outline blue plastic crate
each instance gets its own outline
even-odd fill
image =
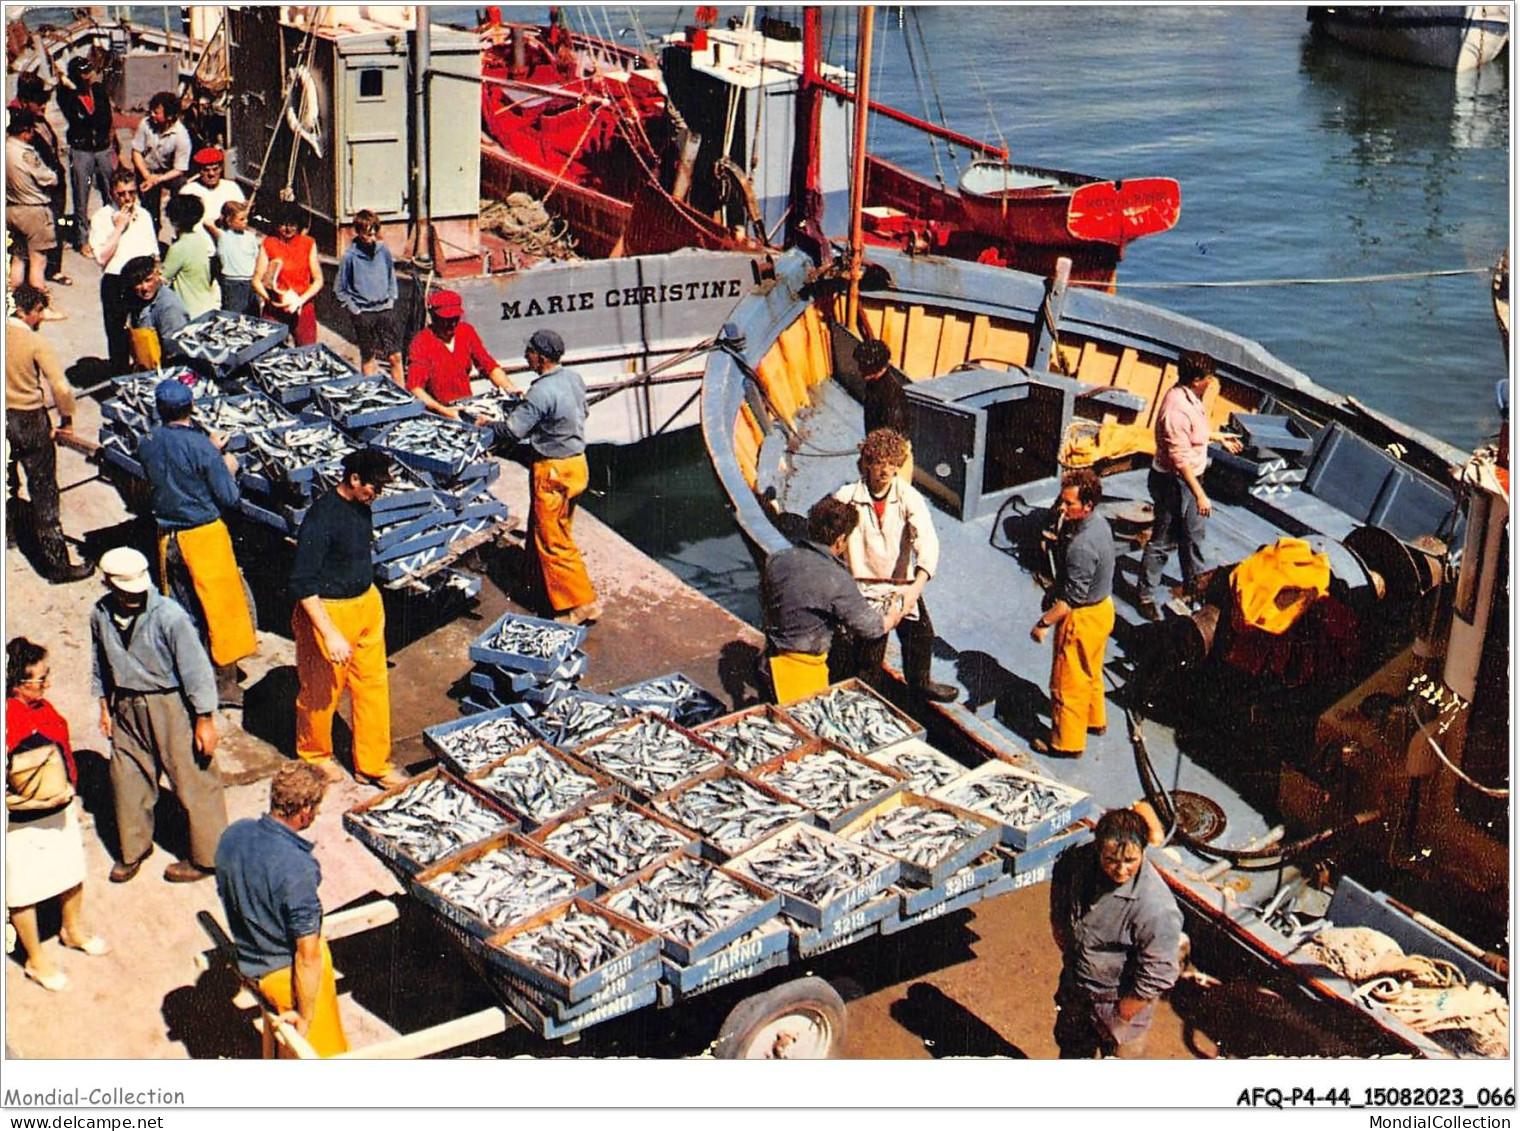
[[[408,420],[396,421],[373,435],[371,442],[415,470],[433,477],[437,485],[456,484],[486,477],[489,473],[484,465],[489,462],[480,430],[438,417],[430,417],[433,425],[440,433],[453,435],[467,451],[454,459],[442,457],[430,449],[403,442],[401,429],[411,430]]]
[[[139,479],[145,478],[145,473],[141,464],[130,455],[116,447],[103,445],[100,450],[100,458]]]
[[[348,380],[359,376],[359,370],[322,344],[268,352],[249,364],[248,374],[251,381],[278,402],[288,407],[302,405],[311,399],[317,386],[336,380]],[[312,376],[296,383],[286,376],[293,364],[312,370]]]
[[[493,936],[484,943],[481,952],[490,964],[542,988],[567,1003],[578,1003],[651,963],[657,963],[661,948],[660,938],[646,928],[588,900],[578,899],[557,906]],[[630,949],[578,977],[566,978],[552,971],[531,963],[505,949],[512,939],[550,924],[572,910],[600,917],[627,933],[635,942]]]
[[[666,955],[661,955],[662,979],[680,996],[688,996],[718,988],[722,985],[749,977],[789,961],[790,933],[781,919],[773,918],[698,961],[684,964]]]
[[[615,690],[612,695],[633,703],[648,713],[661,715],[682,726],[695,727],[723,715],[727,709],[718,698],[679,671],[640,681]]]
[[[179,330],[166,337],[198,368],[203,367],[216,376],[224,377],[281,345],[290,334],[289,327],[280,322],[222,311],[210,311],[193,319]],[[209,328],[216,325],[241,327],[257,333],[257,339],[242,348],[234,350],[213,347],[195,340]]]
[[[900,902],[894,890],[870,900],[822,927],[811,927],[792,918],[784,919],[792,936],[792,953],[798,960],[840,948],[880,932],[882,924],[898,912]]]
[[[1001,842],[1016,849],[1024,849],[1049,839],[1080,820],[1096,815],[1097,807],[1092,796],[1071,786],[1013,766],[994,759],[928,795],[932,798],[948,802],[998,820],[996,813],[977,809],[966,800],[962,792],[984,778],[1004,777],[1033,782],[1059,795],[1063,802],[1044,818],[1025,826],[1016,826],[1000,820]]]
[[[448,543],[438,545],[376,565],[376,575],[385,584],[394,584],[406,580],[409,576],[445,559],[449,553]]]
[[[1021,850],[1003,849],[999,850],[1006,860],[1006,871],[1013,876],[1021,876],[1037,869],[1044,869],[1044,875],[1048,878],[1048,869],[1067,848],[1087,842],[1093,835],[1093,822],[1084,819],[1052,837]]]
[[[571,626],[507,611],[469,645],[469,658],[476,663],[494,665],[505,669],[549,675],[564,662],[580,647],[587,633],[586,626]],[[559,630],[563,635],[563,643],[547,656],[523,655],[502,651],[490,643],[509,622],[520,623],[530,627]]]
[[[702,938],[690,943],[665,935],[653,924],[637,920],[661,937],[663,953],[678,962],[688,966],[714,954],[776,916],[780,909],[780,896],[746,876],[726,870],[713,863],[691,858],[684,853],[677,853],[650,866],[599,897],[599,903],[629,918],[635,918],[630,911],[617,909],[613,902],[620,894],[650,879],[677,858],[683,858],[696,867],[712,869],[743,887],[759,901],[750,909]]]
[[[997,851],[989,852],[932,887],[915,886],[900,881],[896,887],[900,894],[903,916],[912,916],[936,904],[959,896],[972,889],[983,887],[1006,875],[1006,858]]]
[[[426,410],[422,402],[387,378],[361,376],[353,379],[332,381],[315,387],[313,393],[316,403],[327,417],[346,430],[351,431],[377,427],[422,415]],[[395,395],[389,398],[395,403],[374,409],[349,413],[344,411],[337,396],[346,391],[360,389],[367,386]]]
[[[283,533],[293,533],[286,518],[282,513],[259,505],[243,493],[238,500],[238,509],[240,513],[256,522],[270,527]]]
[[[900,908],[881,923],[881,934],[888,935],[934,920],[948,914],[974,905],[984,899],[989,888],[985,885],[967,891],[958,896],[946,899],[930,906],[912,915],[903,915]]]
[[[494,970],[491,974],[492,983],[511,991],[525,1004],[557,1022],[569,1022],[601,1009],[635,992],[659,982],[663,969],[660,961],[651,961],[608,983],[595,993],[579,1002],[569,1003],[533,983],[500,970]]]

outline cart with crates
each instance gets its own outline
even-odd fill
[[[501,1004],[490,1009],[343,1055],[362,1058],[427,1056],[522,1025],[543,1040],[575,1041],[586,1029],[651,1005],[664,1009],[725,989],[737,996],[712,1049],[719,1058],[817,1058],[838,1055],[847,1020],[843,999],[826,980],[796,972],[819,956],[877,936],[893,935],[1024,885],[1060,850],[1087,834],[1089,809],[1080,803],[1052,816],[1072,822],[1038,843],[1014,836],[999,820],[910,788],[909,775],[891,770],[888,785],[866,779],[858,803],[836,801],[825,814],[811,810],[730,759],[656,795],[630,789],[599,769],[585,751],[629,723],[590,733],[531,726],[522,711],[509,706],[430,727],[423,737],[440,766],[345,813],[344,827],[389,868]],[[856,680],[830,688],[831,707],[871,717],[875,731],[835,764],[856,775],[895,741],[926,746],[922,728]],[[472,830],[451,827],[426,845],[391,842],[374,815],[407,811],[410,796],[444,797]],[[795,703],[786,709],[745,709],[705,725],[708,732],[765,724],[797,736],[798,750],[780,753],[774,764],[812,751],[847,751],[795,721],[824,715]],[[877,831],[920,817],[953,829],[930,856],[902,849]],[[533,875],[533,883],[482,909],[480,891],[502,892],[489,869]],[[814,878],[786,878],[792,852],[825,861]],[[298,1034],[269,1017],[275,1045],[313,1056]],[[698,817],[727,796],[741,809],[732,819]],[[734,831],[746,813],[756,814],[755,840]],[[666,884],[699,894],[661,902]],[[392,922],[396,913],[379,911],[364,922]],[[974,769],[937,754],[966,776]]]

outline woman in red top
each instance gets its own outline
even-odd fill
[[[252,280],[252,289],[263,301],[263,317],[283,323],[291,328],[293,345],[300,346],[314,345],[317,340],[317,327],[314,308],[310,302],[323,287],[323,277],[314,240],[302,232],[303,213],[295,203],[287,201],[279,204],[274,211],[275,235],[267,236],[261,243]]]
[[[84,848],[73,799],[51,810],[11,810],[8,792],[5,891],[10,917],[27,956],[24,971],[27,978],[54,992],[69,988],[68,976],[55,966],[40,944],[36,906],[43,899],[60,896],[62,925],[59,938],[63,945],[95,957],[109,953],[109,944],[83,927]],[[69,726],[44,696],[50,678],[46,650],[22,636],[7,643],[5,733],[8,767],[11,755],[44,742],[56,743],[62,751],[71,786],[77,784],[77,772],[69,740]]]

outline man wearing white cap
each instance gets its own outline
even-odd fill
[[[578,373],[559,364],[566,347],[556,331],[540,329],[531,334],[524,357],[537,378],[504,423],[490,424],[496,442],[525,443],[531,450],[530,478],[532,493],[529,532],[541,568],[544,585],[555,619],[575,625],[597,621],[604,611],[571,533],[576,500],[589,483],[585,436],[588,402],[584,382]]]
[[[153,591],[146,557],[131,547],[115,547],[98,562],[109,591],[92,609],[92,687],[101,704],[100,732],[110,740],[110,770],[121,855],[108,878],[117,884],[132,880],[151,851],[160,773],[166,773],[189,821],[189,859],[172,861],[163,875],[171,882],[187,883],[213,876],[216,845],[227,823],[221,780],[211,760],[218,740],[214,719],[217,698],[213,669],[190,616],[179,604]]]
[[[459,410],[450,407],[452,402],[471,396],[470,374],[472,367],[500,389],[515,390],[501,365],[487,350],[473,326],[463,320],[462,296],[451,290],[438,290],[428,297],[429,324],[411,342],[407,357],[406,386],[430,410],[451,419],[459,419]]]

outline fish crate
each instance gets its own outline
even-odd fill
[[[777,891],[782,898],[782,911],[809,926],[820,927],[828,925],[879,893],[899,877],[899,863],[896,859],[845,840],[825,830],[800,822],[794,822],[729,861],[726,867]],[[767,864],[781,850],[800,842],[812,853],[833,858],[837,867],[842,856],[859,862],[859,879],[847,888],[829,893],[819,902],[806,891],[804,879],[772,875],[776,868]],[[829,869],[818,869],[819,877]]]
[[[704,858],[721,864],[762,840],[783,825],[795,820],[817,824],[816,815],[761,781],[727,763],[703,772],[696,777],[652,798],[648,805],[655,811],[702,836],[701,851]],[[755,795],[757,808],[765,801],[770,802],[777,820],[766,824],[755,836],[747,836],[738,831],[718,839],[720,832],[731,821],[719,813],[707,818],[690,810],[682,800],[708,783],[730,781],[740,784]]]
[[[812,747],[783,755],[754,767],[749,774],[814,813],[818,824],[830,832],[837,832],[863,813],[884,801],[904,788],[904,778],[894,771],[874,764],[828,743],[821,743]],[[796,766],[801,773],[804,766],[818,766],[814,772],[826,775],[830,766],[838,767],[840,781],[847,774],[871,792],[858,794],[854,799],[842,798],[841,803],[825,809],[808,797],[796,786],[777,779],[786,775]]]
[[[445,524],[440,515],[431,525],[421,526],[405,539],[390,542],[383,547],[372,543],[372,561],[378,567],[392,562],[446,546],[455,538],[455,528]]]
[[[324,345],[319,344],[268,352],[248,364],[249,379],[272,398],[287,407],[298,406],[312,400],[316,387],[333,381],[350,380],[360,376],[359,370]]]
[[[595,766],[615,782],[623,793],[638,800],[647,800],[687,782],[706,771],[725,763],[722,753],[686,729],[662,717],[641,715],[574,748],[572,752],[581,761]],[[658,765],[651,757],[657,753],[663,754],[665,762]]]
[[[613,696],[633,703],[647,713],[660,715],[684,727],[694,727],[711,720],[724,713],[724,706],[718,698],[681,673],[675,672],[635,683],[613,691]]]
[[[567,695],[575,688],[570,681],[551,680],[536,684],[521,693],[520,702],[536,707],[545,707]]]
[[[503,671],[490,665],[477,665],[468,674],[468,682],[471,689],[502,697],[515,697],[525,690],[537,684],[539,677],[529,673]]]
[[[774,917],[698,961],[683,964],[663,953],[660,960],[662,968],[661,981],[667,984],[677,999],[709,991],[730,983],[748,978],[790,961],[790,933],[782,919]]]
[[[1094,821],[1084,819],[1061,831],[1054,836],[1022,850],[999,848],[999,854],[1005,861],[1005,872],[1016,877],[1024,877],[1038,872],[1039,879],[1026,880],[1018,885],[1022,887],[1048,879],[1055,860],[1068,848],[1084,843],[1093,838]]]
[[[640,712],[630,704],[622,703],[607,696],[577,689],[529,720],[529,726],[547,742],[563,750],[571,750],[640,716]]]
[[[885,894],[876,897],[822,927],[811,927],[792,918],[783,918],[791,936],[791,952],[794,959],[804,959],[844,947],[880,932],[882,924],[899,911],[899,900],[894,890],[889,889]]]
[[[579,648],[587,633],[586,625],[574,626],[507,611],[469,645],[469,657],[473,663],[494,665],[501,668],[547,676],[563,663]],[[529,637],[538,636],[541,644],[537,654],[509,651],[494,643],[504,631],[520,632]]]
[[[597,903],[625,917],[638,922],[661,937],[663,953],[678,962],[688,966],[711,955],[775,917],[780,912],[781,900],[778,894],[747,876],[727,870],[721,866],[678,852],[652,864],[598,897]],[[665,870],[682,866],[683,860],[691,870],[698,870],[705,876],[716,876],[735,884],[755,903],[705,935],[686,942],[640,916],[630,907],[619,907],[620,901],[642,886],[650,884]]]
[[[383,553],[405,543],[409,540],[433,530],[446,520],[447,514],[434,509],[415,516],[397,518],[382,524],[376,520],[373,530],[372,547],[376,553]]]
[[[441,767],[436,767],[351,808],[342,815],[344,828],[397,874],[403,881],[473,843],[506,832],[519,831],[518,819],[494,801],[482,797],[465,783]],[[413,791],[423,794],[431,782],[443,781],[459,789],[469,800],[468,807],[485,830],[477,835],[469,828],[462,832],[456,825],[451,831],[451,839],[442,839],[437,850],[421,858],[387,834],[369,827],[365,818],[378,808],[383,810],[391,802]]]
[[[974,888],[983,888],[1006,875],[1006,859],[997,849],[984,854],[975,861],[952,874],[935,886],[919,886],[901,882],[895,886],[901,898],[901,915],[912,916],[940,902],[957,897]]]
[[[699,839],[693,833],[633,802],[620,798],[589,800],[559,817],[540,826],[528,835],[552,853],[565,859],[597,881],[603,890],[614,888],[650,865],[675,853],[699,856]],[[629,841],[601,844],[592,839],[578,846],[555,834],[578,822],[615,819],[621,813],[649,842],[641,847]],[[633,834],[625,829],[624,838]]]
[[[899,859],[901,880],[933,889],[994,848],[1000,838],[1000,826],[996,820],[914,793],[900,792],[871,807],[839,831],[839,836],[863,844],[871,827],[879,820],[910,806],[942,813],[977,829],[932,863],[924,864],[899,855],[884,845],[870,844],[874,849]]]
[[[102,460],[116,467],[137,479],[145,479],[145,472],[141,463],[131,455],[114,445],[102,443],[99,454]]]
[[[483,953],[489,963],[548,992],[566,1003],[579,1003],[648,965],[657,964],[663,946],[660,937],[640,925],[586,899],[578,898],[548,909],[485,940]],[[516,940],[522,942],[554,929],[557,922],[572,913],[599,918],[610,928],[621,932],[629,939],[629,945],[597,965],[572,976],[560,973],[507,948]]]
[[[891,935],[901,931],[939,918],[950,913],[975,905],[988,896],[990,885],[983,885],[933,904],[911,915],[904,914],[899,906],[892,915],[882,921],[880,930],[883,935]]]
[[[818,740],[774,705],[761,704],[713,720],[692,729],[696,734],[720,749],[728,760],[740,770],[747,771],[778,756],[817,746]]]
[[[313,393],[316,404],[322,413],[347,431],[355,432],[422,415],[427,409],[416,396],[398,386],[388,378],[376,376],[361,376],[355,378],[328,382],[314,388]],[[352,394],[366,394],[376,403],[366,408],[353,408],[346,405]]]
[[[913,719],[888,702],[861,680],[849,679],[831,686],[824,691],[789,704],[781,709],[812,735],[862,756],[911,737],[922,738],[926,732]],[[833,712],[825,713],[832,704],[849,713],[837,722],[832,720]]]
[[[264,507],[253,501],[245,494],[240,494],[237,506],[238,511],[251,520],[270,527],[283,533],[294,534],[295,530],[291,528],[285,515],[281,512]]]
[[[950,784],[930,792],[931,797],[998,820],[1002,830],[1002,843],[1017,849],[1024,849],[1048,839],[1079,820],[1096,815],[1097,805],[1089,793],[999,761],[991,761],[969,772]],[[1005,779],[1009,788],[1037,789],[1045,792],[1051,803],[1038,818],[1015,823],[1015,817],[1001,815],[987,802],[974,801],[974,791],[997,779]]]
[[[539,740],[499,757],[467,778],[481,791],[489,795],[518,817],[524,832],[530,833],[542,825],[563,816],[580,805],[610,799],[615,791],[614,783],[593,768],[583,764]],[[567,801],[555,802],[550,794],[537,802],[537,795],[526,796],[520,791],[491,783],[491,779],[511,761],[534,755],[551,761],[566,774],[575,775],[585,781],[584,790]]]
[[[591,896],[597,890],[596,882],[572,864],[515,832],[505,832],[456,852],[412,876],[409,883],[410,894],[433,911],[478,938],[487,939],[514,924],[571,899]],[[536,902],[526,901],[520,911],[504,922],[488,922],[438,889],[451,876],[488,856],[498,852],[528,856],[552,869],[548,873],[558,886],[552,893],[546,893]]]
[[[865,755],[869,761],[899,773],[905,778],[905,788],[912,793],[926,794],[951,782],[968,772],[968,767],[919,738],[910,738]]]
[[[592,1026],[655,1003],[658,998],[658,981],[652,980],[568,1021],[560,1021],[539,1009],[529,998],[515,991],[508,985],[499,985],[495,988],[511,1010],[527,1028],[542,1039],[559,1039],[571,1037]]]
[[[184,327],[166,336],[193,364],[219,378],[225,378],[241,367],[250,363],[280,346],[289,335],[289,327],[282,323],[224,311],[209,311],[192,319]]]
[[[537,737],[526,724],[521,708],[514,705],[494,710],[485,718],[460,719],[427,727],[423,731],[424,744],[447,766],[460,777],[466,777],[509,754],[536,741]],[[487,727],[502,730],[499,747],[494,743],[483,751],[476,751]],[[520,745],[505,745],[517,742],[520,735]]]
[[[356,449],[354,442],[329,421],[324,419],[312,422],[298,420],[294,423],[245,432],[251,460],[262,463],[262,477],[272,485],[288,486],[299,495],[309,496],[318,465],[331,462],[336,467],[348,452]],[[303,445],[314,450],[300,456],[288,445],[298,435]],[[261,474],[250,467],[242,475]]]
[[[627,974],[612,980],[595,993],[577,1003],[568,1002],[537,985],[498,968],[490,969],[486,977],[494,988],[510,991],[514,996],[508,999],[509,1007],[514,1000],[556,1022],[568,1022],[600,1010],[634,993],[659,983],[663,972],[661,960],[644,963]]]
[[[439,417],[422,416],[389,424],[370,438],[370,442],[414,470],[430,476],[438,487],[483,478],[489,474],[485,465],[490,462],[480,430]],[[433,433],[425,438],[417,434],[419,427],[426,427]],[[439,454],[452,448],[455,454]]]

